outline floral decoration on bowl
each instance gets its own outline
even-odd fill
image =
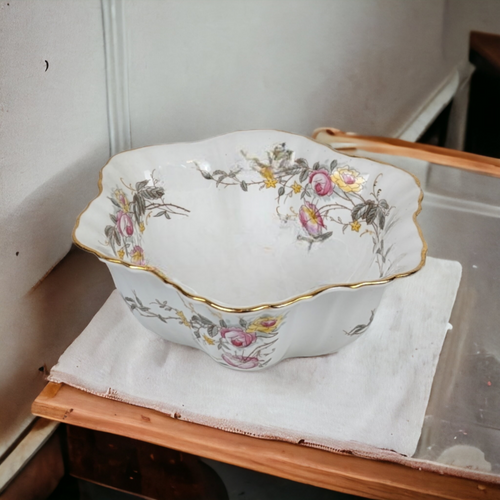
[[[422,192],[415,178],[400,169],[361,158],[348,157],[306,138],[277,131],[238,132],[200,142],[149,147],[116,155],[102,171],[99,195],[81,215],[74,232],[74,241],[107,263],[116,284],[134,315],[147,327],[167,339],[204,350],[218,363],[238,370],[259,370],[288,357],[324,354],[336,351],[367,331],[374,320],[385,285],[418,271],[425,263],[426,245],[416,220],[421,207]],[[315,341],[303,340],[304,328],[315,332]]]

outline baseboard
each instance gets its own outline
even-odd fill
[[[0,496],[9,485],[53,434],[58,426],[59,422],[38,418],[29,431],[17,445],[5,458],[0,464]]]

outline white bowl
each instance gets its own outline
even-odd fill
[[[417,179],[399,168],[365,159],[345,156],[308,138],[278,131],[260,130],[237,132],[198,142],[147,147],[118,154],[103,168],[99,182],[100,193],[78,218],[73,237],[76,244],[96,255],[108,265],[118,290],[143,326],[171,341],[201,349],[222,365],[244,370],[257,370],[274,364],[285,358],[333,353],[360,336],[372,321],[386,285],[418,271],[425,263],[426,245],[415,218],[421,209],[422,192]]]

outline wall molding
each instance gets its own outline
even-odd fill
[[[17,445],[6,457],[0,464],[0,496],[13,480],[54,433],[60,422],[39,418],[37,418],[35,424],[31,427],[29,431]]]
[[[412,142],[417,140],[426,130],[439,114],[449,103],[455,95],[460,85],[460,74],[458,68],[455,67],[423,104],[416,111],[406,123],[397,131],[390,136]]]
[[[468,63],[464,67],[460,74],[461,80],[459,87],[456,91],[450,113],[445,147],[452,149],[464,150],[466,135],[470,88],[472,75],[476,69],[472,64]]]
[[[110,156],[114,155],[122,151],[132,149],[128,85],[128,54],[125,25],[125,21],[123,0],[101,0],[106,68],[107,101],[108,109],[108,123],[110,147]]]

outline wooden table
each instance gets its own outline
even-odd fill
[[[344,455],[284,442],[253,438],[179,420],[155,411],[95,396],[63,384],[49,383],[33,404],[32,410],[35,415],[74,426],[121,436],[194,455],[219,461],[308,484],[374,499],[386,500],[395,499],[500,499],[500,484],[496,484],[426,471],[393,463],[371,460],[349,455]],[[365,150],[393,154],[405,155],[447,165],[462,169],[500,177],[500,161],[459,152],[448,151],[437,147],[414,144],[396,140],[364,137],[349,135],[333,129],[323,130],[316,134],[325,134],[345,147],[361,147]]]
[[[413,499],[489,499],[500,498],[500,486],[413,469],[402,465],[365,459],[353,456],[343,455],[282,442],[252,438],[178,420],[156,411],[98,397],[63,384],[49,383],[33,404],[32,410],[34,414],[64,423],[128,437],[273,475],[321,487],[380,500]]]

